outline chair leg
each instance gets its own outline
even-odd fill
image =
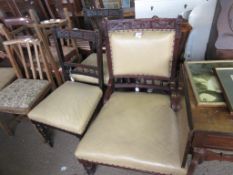
[[[14,134],[14,132],[7,126],[0,121],[0,128],[6,133],[7,133],[8,136],[13,136]]]
[[[196,167],[204,161],[204,153],[199,154],[201,153],[194,153],[193,158],[190,165],[188,169],[188,171],[187,175],[193,175],[196,168]]]
[[[82,162],[83,165],[85,170],[88,175],[94,175],[96,171],[97,165],[93,163],[87,162]]]
[[[53,143],[52,136],[48,129],[49,128],[44,125],[36,122],[33,122],[33,123],[37,129],[44,139],[46,143],[48,143],[50,147],[53,147],[54,144]]]
[[[16,128],[19,122],[21,121],[19,116],[18,115],[14,115],[13,113],[12,117],[9,118],[8,116],[4,121],[0,121],[0,129],[1,129],[9,136],[14,136]]]

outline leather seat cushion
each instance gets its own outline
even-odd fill
[[[84,131],[96,108],[102,96],[102,92],[99,87],[75,82],[67,82],[58,88],[51,94],[35,107],[28,115],[29,118],[35,121],[43,123],[57,128],[81,135]]]
[[[111,51],[112,59],[113,75],[144,75],[165,77],[167,78],[171,76],[171,69],[173,54],[173,50],[175,38],[175,30],[142,30],[138,31],[130,30],[125,31],[117,31],[109,32],[109,36]]]
[[[170,107],[170,97],[166,95],[139,93],[120,93],[114,92],[99,114],[81,141],[76,150],[75,155],[78,159],[93,162],[145,171],[168,174],[178,175],[182,175],[186,174],[186,169],[181,167],[182,161],[179,154],[178,130],[175,112]]]
[[[76,74],[71,74],[71,78],[76,81],[78,81],[90,83],[96,84],[98,83],[98,79],[94,77],[84,75]],[[109,79],[109,72],[107,63],[107,59],[106,54],[103,54],[103,70],[104,82],[107,86]],[[95,53],[93,53],[87,57],[82,63],[82,64],[86,65],[97,66],[97,54]]]
[[[5,112],[7,112],[19,114],[27,114],[29,111],[41,98],[43,96],[47,93],[50,88],[50,84],[47,80],[43,80],[23,79],[17,79],[9,85],[0,91],[0,111]]]
[[[0,90],[3,88],[15,79],[16,77],[15,73],[13,68],[5,68],[1,67],[0,70]]]

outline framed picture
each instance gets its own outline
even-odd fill
[[[218,67],[233,67],[233,61],[187,61],[189,62],[185,62],[185,67],[188,74],[189,80],[191,84],[195,97],[197,101],[197,105],[202,106],[224,106],[226,105],[220,85],[214,72],[214,69]]]
[[[223,94],[229,110],[232,116],[233,114],[233,67],[225,68],[224,68],[220,67],[222,68],[217,68],[215,69],[217,77],[219,81],[222,88]]]

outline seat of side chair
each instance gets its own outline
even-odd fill
[[[98,83],[98,79],[93,77],[84,75],[76,74],[71,74],[71,78],[75,80],[75,81],[79,81],[83,82],[96,84]],[[104,80],[104,84],[107,85],[109,80],[109,73],[108,69],[107,60],[106,54],[103,54],[103,70]],[[98,54],[94,53],[90,55],[81,63],[85,65],[97,66],[97,55]]]
[[[179,175],[185,175],[188,170],[185,168],[181,168],[182,160],[180,152],[178,125],[179,122],[175,112],[170,107],[170,96],[158,94],[134,93],[125,93],[115,92],[104,106],[94,122],[80,142],[75,153],[75,155],[78,159],[102,164],[151,172]]]
[[[50,83],[46,80],[42,80],[24,79],[17,79],[9,85],[1,90],[0,93],[0,111],[2,112],[6,112],[18,114],[27,114],[31,109],[41,98],[43,96],[49,91],[50,87]]]
[[[0,70],[0,90],[2,89],[16,78],[16,76],[13,68],[1,67]]]
[[[35,121],[48,125],[74,133],[82,135],[86,128],[86,127],[92,116],[102,96],[102,92],[99,87],[75,82],[68,81],[58,88],[51,94],[36,106],[28,115],[29,118]]]

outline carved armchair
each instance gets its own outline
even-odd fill
[[[33,121],[44,124],[53,128],[59,129],[76,135],[78,136],[82,136],[86,130],[92,118],[96,113],[99,109],[102,104],[102,90],[103,86],[102,65],[102,58],[101,41],[100,36],[98,31],[76,30],[69,30],[55,29],[54,36],[58,54],[63,73],[66,81],[63,85],[59,87],[32,110],[27,116]],[[65,61],[65,59],[60,40],[61,38],[70,39],[81,39],[91,41],[96,44],[97,52],[96,62],[99,63],[95,66],[85,65],[78,63],[72,63],[68,61]],[[98,81],[97,85],[93,85],[85,83],[79,82],[75,82],[69,81],[69,74],[78,74],[82,76],[88,75],[89,77],[96,78]]]
[[[105,25],[107,33],[107,54],[110,77],[109,85],[105,95],[105,103],[99,114],[78,145],[75,155],[84,166],[89,175],[94,174],[97,164],[131,169],[148,172],[155,174],[164,174],[185,175],[187,171],[186,161],[189,130],[186,113],[184,104],[181,111],[176,112],[176,106],[181,101],[177,99],[178,88],[177,84],[178,78],[178,65],[181,57],[180,46],[183,34],[189,31],[189,27],[183,23],[182,19],[156,19],[120,20],[106,21]]]

